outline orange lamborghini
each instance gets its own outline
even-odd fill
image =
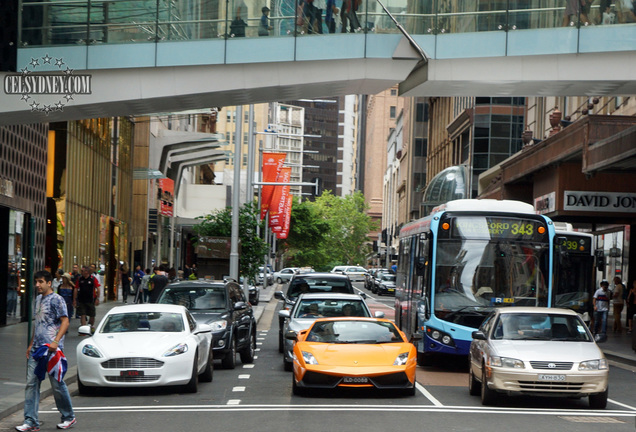
[[[304,394],[309,388],[326,389],[341,387],[392,389],[402,389],[406,395],[415,395],[416,350],[401,331],[390,321],[385,319],[350,317],[317,319],[310,328],[299,333],[290,332],[284,337],[296,340],[293,351],[293,394]]]

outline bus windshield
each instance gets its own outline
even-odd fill
[[[440,319],[476,328],[484,317],[493,307],[506,306],[548,306],[549,242],[544,230],[539,230],[542,222],[532,219],[468,216],[450,218],[445,232],[440,232],[437,246],[434,288],[434,303],[435,315]]]

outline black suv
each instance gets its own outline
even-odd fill
[[[165,287],[157,303],[183,305],[189,310],[198,323],[208,324],[212,327],[213,343],[213,354],[215,360],[221,360],[223,368],[232,369],[236,366],[236,353],[240,353],[241,363],[253,363],[256,344],[256,322],[251,306],[246,300],[242,287],[234,281],[222,282],[197,280],[176,282],[170,284]]]
[[[314,272],[310,273],[298,273],[293,275],[288,286],[286,295],[281,291],[275,292],[275,297],[280,300],[284,301],[283,310],[291,310],[299,295],[305,293],[340,293],[355,294],[356,292],[348,276],[337,273],[323,273]],[[283,353],[284,341],[283,336],[284,318],[279,317],[279,352]],[[361,296],[366,297],[362,292]]]

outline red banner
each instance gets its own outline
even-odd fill
[[[290,226],[291,211],[292,207],[293,197],[290,193],[287,198],[287,202],[285,208],[284,217],[284,221],[282,229],[280,232],[276,233],[277,239],[285,239],[288,237]]]
[[[160,215],[172,217],[174,214],[173,208],[174,202],[174,180],[167,178],[163,178],[158,180],[158,197],[160,201]]]
[[[264,182],[276,182],[286,157],[286,153],[263,153],[262,180]],[[261,201],[260,216],[263,220],[268,212],[275,186],[271,185],[264,185],[261,190]]]
[[[290,186],[276,186],[275,190],[272,197],[269,210],[270,216],[269,221],[269,225],[275,233],[283,229],[284,219],[284,213],[287,202],[287,198],[290,194]],[[291,176],[291,167],[283,167],[277,181],[283,183],[289,183]]]

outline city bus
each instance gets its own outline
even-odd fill
[[[523,306],[552,306],[553,260],[554,225],[550,219],[536,213],[532,205],[522,202],[506,200],[482,200],[463,199],[448,202],[434,209],[430,215],[405,225],[400,229],[395,304],[395,323],[410,337],[417,334],[421,335],[417,343],[418,365],[429,364],[435,354],[467,355],[472,338],[472,332],[479,327],[487,315],[496,307]]]
[[[589,323],[593,314],[593,305],[592,298],[596,288],[594,269],[595,263],[595,257],[593,247],[593,234],[573,231],[571,224],[555,222],[554,282],[552,303],[553,307],[569,308],[580,314],[585,322]]]

